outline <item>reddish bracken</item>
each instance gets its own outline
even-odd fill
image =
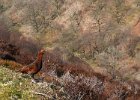
[[[45,52],[45,50],[43,49],[39,51],[37,57],[37,59],[32,63],[28,65],[24,66],[23,67],[20,71],[21,72],[25,74],[27,74],[31,75],[32,78],[35,79],[34,76],[35,75],[41,70],[42,66],[42,59]]]

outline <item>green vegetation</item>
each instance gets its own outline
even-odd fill
[[[3,67],[4,66],[1,66],[0,73],[0,98],[4,100],[6,100],[10,99],[8,100],[12,99],[10,100],[17,99],[27,100],[31,99],[32,100],[36,98],[36,95],[32,95],[34,94],[31,92],[37,85],[36,85],[32,83],[31,82],[29,79],[25,79],[21,77],[21,74],[13,72],[13,71]]]
[[[0,66],[0,100],[40,100],[41,98],[46,100],[50,100],[51,98],[51,100],[56,97],[57,98],[57,100],[62,100],[67,97],[66,96],[64,92],[63,94],[63,91],[59,91],[60,89],[62,90],[60,85],[59,87],[59,85],[55,86],[55,84],[51,83],[45,83],[47,82],[39,83],[33,83],[29,77],[25,78],[24,79],[20,73],[17,73],[4,67],[5,66]],[[60,98],[59,96],[55,96],[58,94],[56,93],[62,94],[61,97],[61,99]]]

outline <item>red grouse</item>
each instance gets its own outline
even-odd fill
[[[31,75],[31,79],[32,77],[35,81],[34,75],[35,75],[41,70],[42,66],[42,59],[45,52],[45,50],[43,49],[39,51],[37,57],[37,59],[32,63],[28,65],[24,66],[23,67],[20,71],[21,72],[25,74],[27,74]]]

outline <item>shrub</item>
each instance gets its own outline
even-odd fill
[[[96,60],[99,66],[102,67],[106,68],[107,72],[111,75],[113,79],[116,79],[119,75],[120,77],[119,68],[120,70],[119,62],[122,58],[124,54],[122,54],[124,53],[120,51],[116,48],[114,47],[110,47],[106,50],[108,51],[105,51],[96,56]]]

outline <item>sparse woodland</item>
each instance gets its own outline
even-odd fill
[[[15,59],[15,62],[11,61],[0,60],[0,99],[4,98],[4,100],[18,99],[33,100],[140,100],[140,0],[0,0],[0,59],[5,54],[9,55]],[[36,77],[42,77],[42,72],[44,76],[44,81],[41,85],[31,82],[29,77],[25,78],[18,72],[16,72],[21,66],[29,64],[35,60],[37,53],[41,48],[45,48],[47,50],[43,59],[43,68]],[[27,89],[25,93],[21,86]],[[4,74],[13,74],[13,77]],[[30,85],[26,88],[23,84]],[[15,88],[11,88],[10,85],[14,87]],[[22,85],[17,85],[19,83]],[[35,89],[31,91],[34,87]],[[10,71],[10,73],[6,72]]]

